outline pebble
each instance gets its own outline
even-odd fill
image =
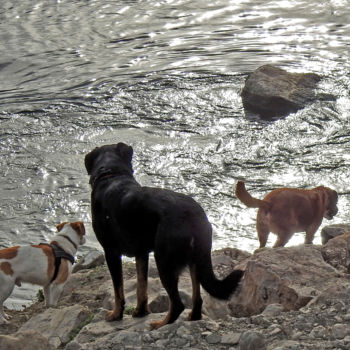
[[[332,329],[333,336],[337,339],[344,339],[344,337],[350,334],[350,326],[346,324],[342,324],[338,323],[339,324],[335,324]]]
[[[263,336],[261,333],[253,331],[245,331],[241,336],[239,342],[239,350],[265,350],[266,348],[265,341]]]

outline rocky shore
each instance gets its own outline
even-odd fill
[[[350,233],[346,233],[328,241],[324,246],[306,245],[276,249],[266,248],[252,254],[229,248],[213,252],[213,263],[216,274],[222,277],[234,268],[245,268],[245,275],[238,290],[228,302],[217,301],[203,291],[203,320],[190,322],[186,320],[189,309],[173,324],[151,331],[150,322],[163,317],[167,309],[167,296],[160,283],[154,263],[151,263],[149,274],[149,298],[152,314],[144,318],[132,318],[131,314],[135,303],[136,278],[133,263],[124,263],[126,310],[124,320],[108,323],[104,321],[106,310],[112,307],[113,299],[112,283],[101,253],[92,253],[83,259],[72,276],[57,307],[45,309],[42,299],[22,311],[6,310],[13,317],[8,325],[0,325],[0,350],[43,350],[53,349],[76,350],[135,349],[181,349],[280,350],[328,349],[337,350],[350,348]],[[187,309],[191,304],[191,287],[189,274],[185,271],[180,281],[181,294]]]

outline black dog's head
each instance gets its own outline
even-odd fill
[[[132,176],[133,172],[131,161],[132,161],[133,152],[133,148],[123,143],[117,143],[119,144],[106,145],[99,147],[97,147],[85,156],[85,166],[87,171],[90,176],[90,184],[93,185],[97,180],[103,176],[114,175],[128,175]]]

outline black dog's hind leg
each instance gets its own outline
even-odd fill
[[[160,263],[156,258],[159,275],[162,283],[168,294],[169,298],[169,310],[167,315],[163,320],[155,321],[150,324],[153,329],[158,329],[164,325],[172,323],[177,319],[184,309],[184,306],[182,302],[179,294],[178,287],[179,271],[175,269],[170,269],[168,265],[169,261],[163,261]]]
[[[137,306],[135,310],[132,315],[134,317],[142,317],[148,315],[150,312],[148,306],[147,284],[148,272],[148,264],[149,258],[148,254],[144,254],[146,255],[136,257],[137,284]]]
[[[201,312],[202,308],[202,304],[203,302],[200,293],[200,284],[197,275],[196,266],[194,265],[190,265],[190,272],[192,284],[192,310],[189,315],[188,320],[192,321],[195,320],[200,320],[202,315]]]
[[[106,260],[112,279],[114,288],[115,298],[115,302],[114,309],[108,312],[105,318],[108,322],[116,320],[120,320],[123,318],[123,314],[125,302],[124,292],[123,285],[123,281],[122,260],[121,255],[113,251],[105,250],[105,254]]]

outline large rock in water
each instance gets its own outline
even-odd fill
[[[256,113],[262,117],[267,119],[277,117],[281,117],[303,108],[308,104],[316,100],[314,89],[321,78],[319,75],[311,73],[290,73],[280,68],[270,65],[264,65],[259,68],[248,76],[241,94],[243,105],[246,111],[250,111]]]

